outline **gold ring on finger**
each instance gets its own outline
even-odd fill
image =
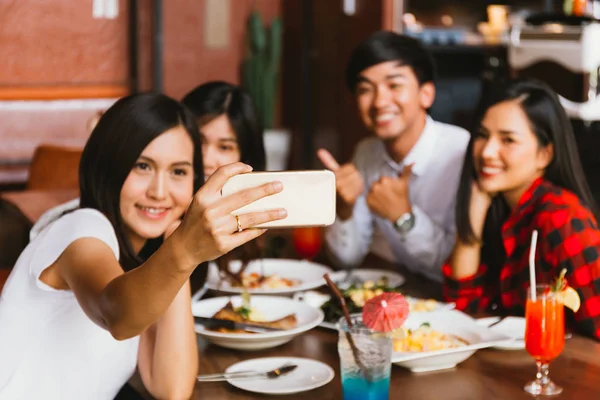
[[[243,230],[242,225],[241,227],[240,219],[238,215],[235,215],[237,226],[237,232],[242,232]]]

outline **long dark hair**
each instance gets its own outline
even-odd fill
[[[260,171],[265,169],[266,162],[263,135],[263,126],[251,97],[239,87],[223,81],[211,81],[197,87],[187,94],[182,100],[183,104],[190,109],[197,119],[206,119],[202,124],[207,124],[211,120],[222,115],[226,115],[235,133],[240,150],[241,157],[240,161],[252,166],[255,171]]]
[[[194,116],[179,102],[162,94],[148,93],[127,96],[117,101],[100,119],[90,136],[84,148],[79,167],[80,195],[80,207],[97,209],[108,218],[115,230],[120,249],[120,263],[126,271],[138,266],[144,259],[134,252],[131,245],[124,232],[124,223],[120,214],[119,206],[121,189],[136,160],[149,143],[165,132],[180,125],[187,131],[194,145],[194,192],[198,190],[204,180],[201,147]],[[157,238],[153,249],[144,248],[144,256],[150,256],[158,247],[163,238]]]
[[[486,110],[496,104],[517,99],[541,148],[553,144],[554,156],[544,172],[544,178],[554,184],[572,192],[598,217],[597,207],[583,172],[571,124],[554,91],[545,83],[531,79],[525,79],[510,82],[492,94],[488,104],[481,109]],[[495,196],[486,217],[482,238],[476,238],[469,217],[469,208],[472,182],[476,179],[473,157],[473,143],[477,136],[472,135],[464,160],[461,179],[458,191],[456,215],[458,237],[464,242],[471,243],[479,239],[483,239],[482,258],[488,263],[496,263],[503,260],[503,247],[497,245],[502,243],[501,234],[501,227],[508,217],[511,210],[501,196]],[[485,110],[480,117],[479,122],[484,118]]]
[[[236,136],[240,152],[240,161],[252,166],[255,171],[266,170],[266,160],[263,136],[263,126],[252,98],[239,87],[223,81],[212,81],[200,85],[183,97],[182,102],[196,117],[201,125],[205,125],[214,119],[225,114]],[[251,260],[260,258],[261,252],[257,241],[254,240],[220,257],[216,261],[218,267],[236,281],[241,280],[241,274]],[[196,269],[191,278],[192,290],[198,289],[205,279],[206,269]],[[243,266],[238,274],[230,274],[228,266],[232,259],[241,259]]]

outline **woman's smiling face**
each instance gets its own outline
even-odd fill
[[[186,130],[180,125],[165,132],[152,141],[141,153],[125,181],[120,194],[120,213],[125,226],[125,230],[135,252],[139,251],[147,239],[155,238],[163,235],[169,226],[181,217],[187,208],[192,198],[194,177],[193,164],[193,143]]]
[[[204,124],[198,124],[201,126],[200,131],[202,143],[202,150],[205,178],[207,178],[215,172],[221,166],[241,161],[241,154],[236,135],[226,114],[224,114],[215,118]]]
[[[509,204],[515,206],[521,196],[537,178],[543,176],[545,169],[553,158],[552,146],[541,147],[539,142],[531,127],[530,122],[522,108],[519,99],[498,103],[487,110],[473,144],[474,164],[480,188],[489,193],[502,193]]]

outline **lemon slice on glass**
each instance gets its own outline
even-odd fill
[[[404,340],[407,335],[406,329],[403,327],[401,327],[391,332],[391,338],[394,340]]]
[[[569,286],[568,285],[565,289],[560,292],[560,296],[564,305],[570,309],[574,312],[578,311],[581,305],[581,301],[579,296],[576,290]]]

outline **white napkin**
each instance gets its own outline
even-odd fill
[[[507,317],[496,325],[490,328],[492,330],[510,337],[516,340],[524,340],[525,332],[525,318],[521,317]]]

